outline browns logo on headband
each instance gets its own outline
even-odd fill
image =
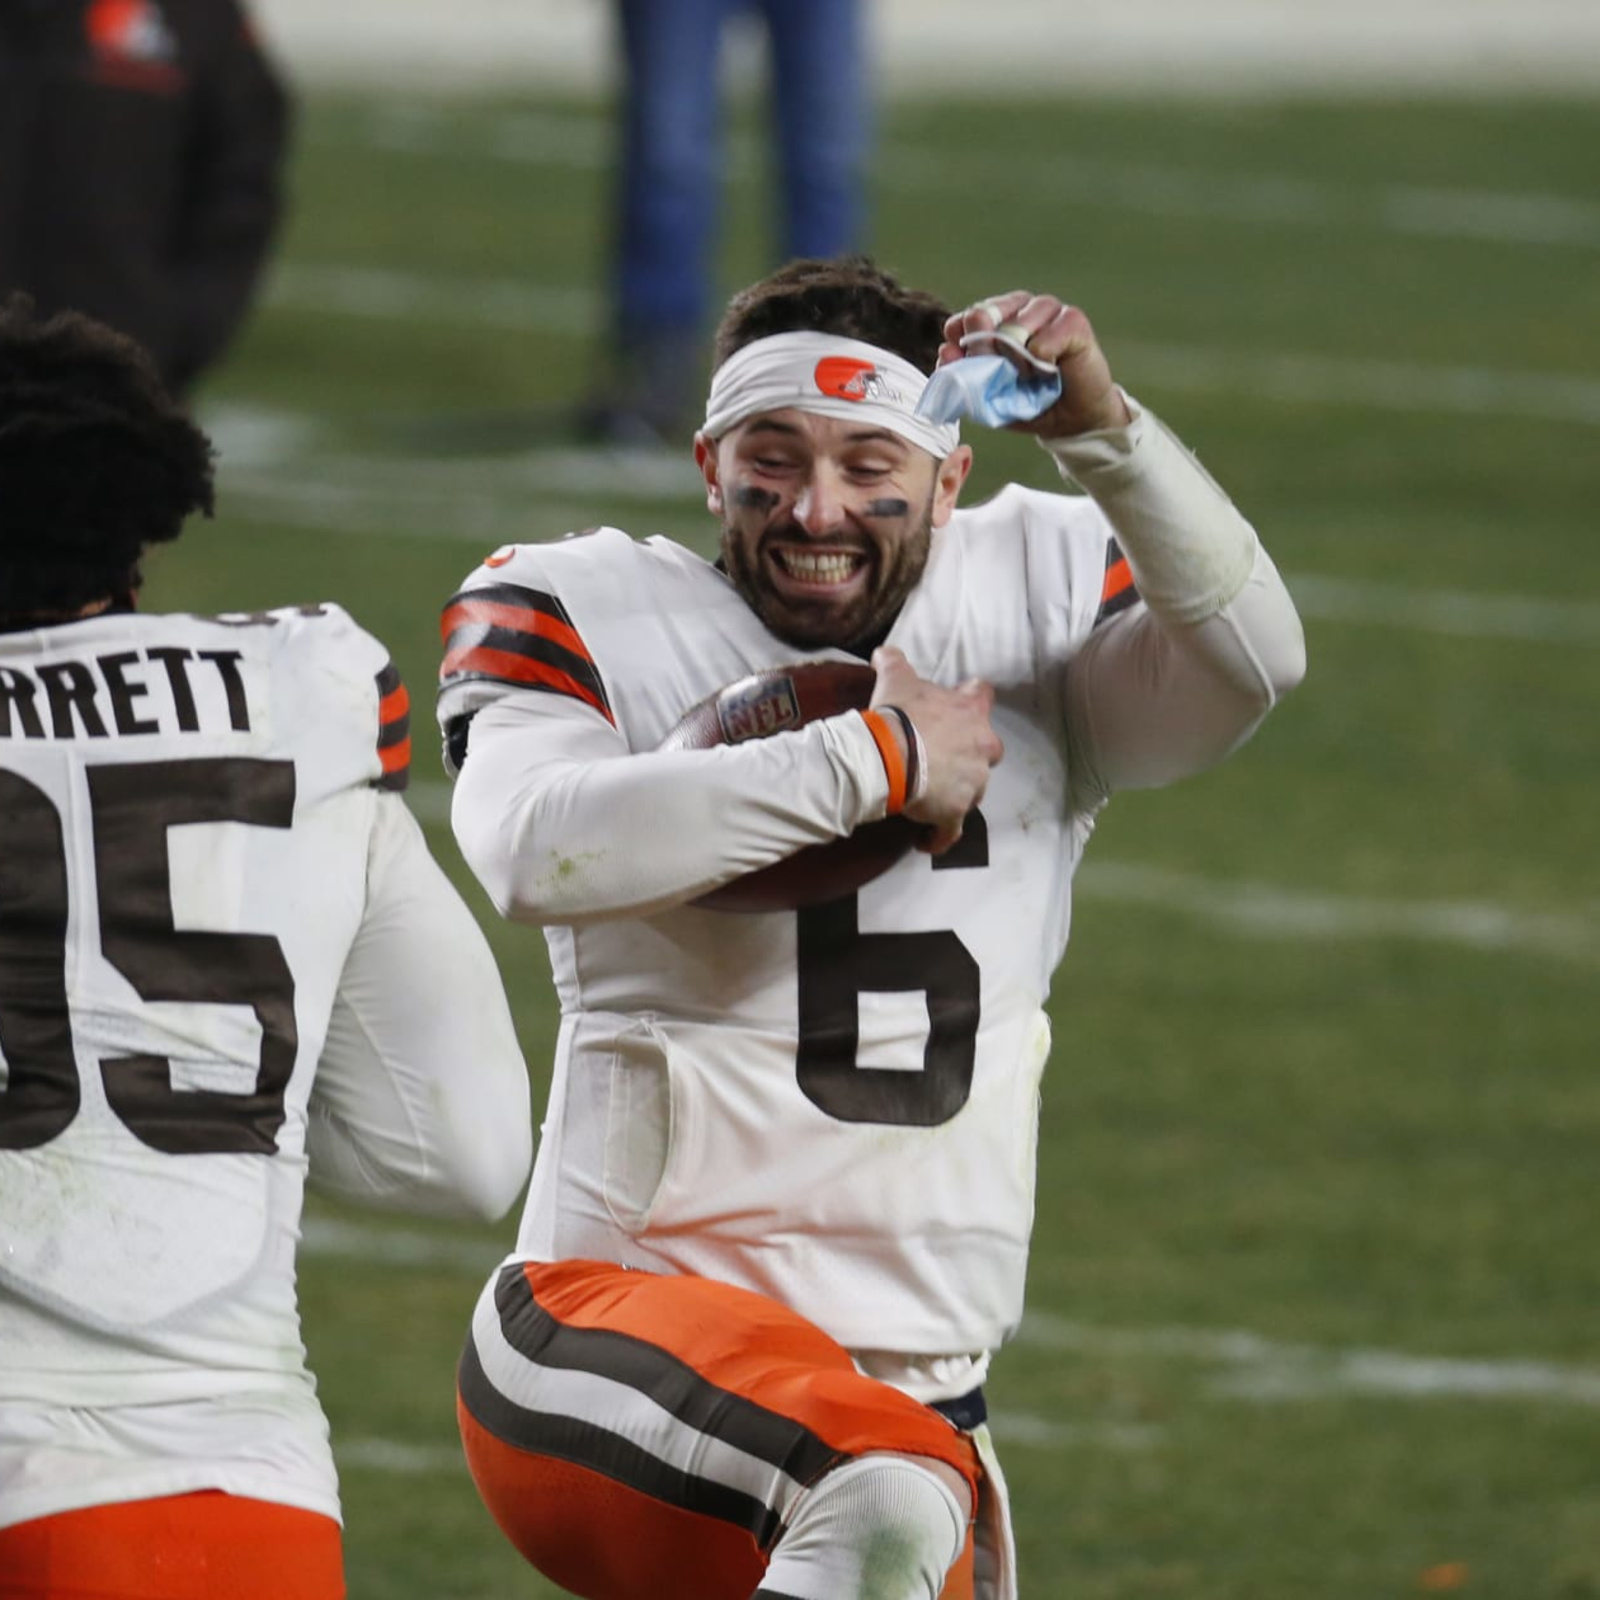
[[[857,357],[826,356],[817,362],[813,375],[816,386],[820,392],[858,403],[869,399],[883,397],[893,401],[897,398],[874,363]]]
[[[916,414],[916,406],[929,379],[903,357],[867,343],[815,332],[790,332],[757,340],[735,352],[712,377],[703,432],[714,440],[755,414],[790,408],[851,421],[869,422],[893,432],[942,460],[960,443],[958,425],[930,423]]]

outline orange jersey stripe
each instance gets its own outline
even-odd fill
[[[569,626],[543,612],[502,602],[474,599],[470,595],[445,609],[441,618],[441,640],[447,644],[454,630],[466,624],[490,625],[543,638],[592,663],[592,659],[580,636]]]
[[[1107,569],[1104,579],[1101,598],[1102,606],[1133,586],[1134,580],[1127,559],[1123,556]]]
[[[559,669],[520,655],[479,646],[470,646],[446,655],[441,670],[441,678],[447,679],[456,674],[478,674],[560,692],[581,700],[598,711],[614,724],[610,710],[601,698],[575,678]]]
[[[393,723],[409,715],[410,704],[408,691],[403,683],[380,699],[378,711],[380,725]]]
[[[389,775],[405,768],[409,763],[411,756],[411,740],[409,736],[398,743],[385,747],[380,747],[378,753],[382,770],[385,775]]]

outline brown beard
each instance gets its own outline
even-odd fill
[[[912,532],[896,546],[887,571],[877,569],[885,552],[875,543],[869,547],[877,581],[860,604],[840,614],[820,599],[814,607],[796,606],[771,594],[760,579],[760,552],[768,542],[792,536],[797,543],[808,543],[808,537],[788,524],[764,530],[752,561],[734,524],[725,517],[722,530],[721,563],[738,592],[770,632],[790,644],[803,648],[838,648],[866,657],[885,638],[925,570],[931,547],[933,495],[931,491]]]

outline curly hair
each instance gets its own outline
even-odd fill
[[[167,394],[152,360],[134,341],[86,317],[69,311],[42,320],[27,296],[17,294],[0,303],[0,614],[10,617],[66,617],[100,600],[125,598],[142,583],[141,558],[147,547],[176,538],[190,513],[213,511],[213,451],[210,441]]]
[[[925,373],[933,372],[949,308],[934,295],[908,288],[865,255],[829,259],[807,258],[793,261],[733,296],[719,324],[713,342],[713,368],[719,367],[739,349],[759,339],[786,332],[820,331],[866,342],[897,353]]]

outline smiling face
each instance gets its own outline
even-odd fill
[[[971,462],[970,450],[961,445],[942,461],[889,429],[790,408],[757,414],[731,428],[719,441],[696,437],[696,458],[707,484],[707,505],[722,521],[721,554],[730,580],[772,633],[800,647],[838,647],[865,653],[885,636],[927,565],[932,530],[948,521]]]

